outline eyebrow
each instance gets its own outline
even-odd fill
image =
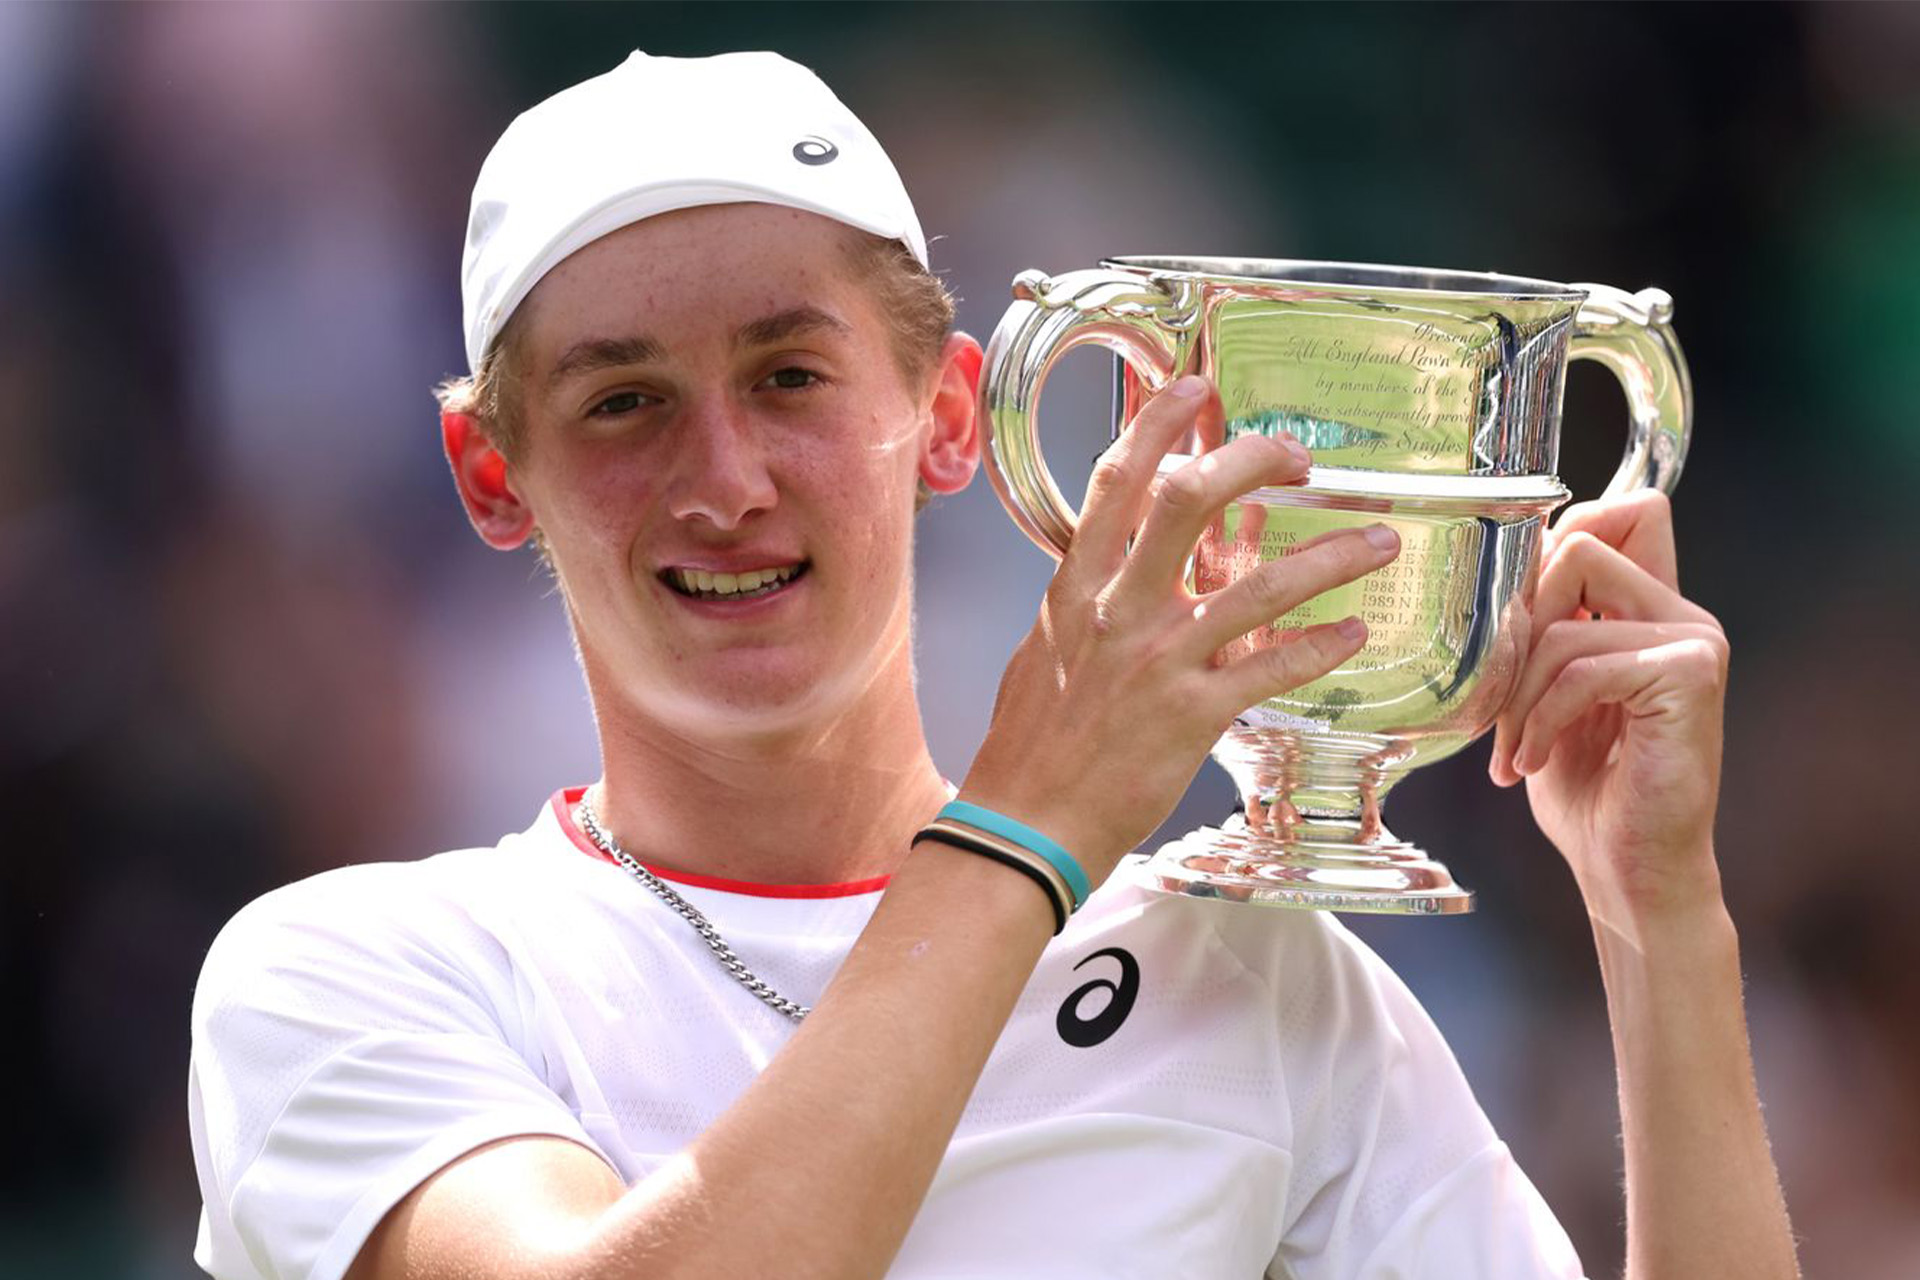
[[[804,305],[782,311],[744,325],[735,334],[735,347],[771,345],[807,333],[826,331],[842,336],[851,335],[851,326],[829,313],[814,306]]]
[[[666,353],[662,344],[649,336],[581,340],[566,351],[547,377],[548,386],[554,386],[568,378],[606,368],[660,361]],[[809,304],[790,308],[750,322],[736,330],[733,341],[736,348],[766,346],[809,333],[828,332],[842,336],[851,335],[852,327],[832,314]]]
[[[639,336],[619,339],[589,339],[575,344],[562,356],[548,375],[547,382],[550,388],[570,377],[609,367],[658,361],[664,353],[661,344],[649,337]]]

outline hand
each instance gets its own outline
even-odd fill
[[[1572,506],[1548,535],[1534,613],[1535,641],[1512,700],[1498,720],[1489,773],[1503,787],[1525,778],[1534,817],[1572,866],[1591,915],[1624,926],[1644,911],[1696,904],[1719,893],[1712,851],[1712,827],[1719,785],[1728,643],[1716,618],[1679,594],[1670,507],[1664,494],[1644,490],[1624,497]]]
[[[1190,432],[1219,439],[1221,410],[1216,392],[1202,379],[1189,376],[1150,401],[1095,468],[1076,535],[1047,592],[1035,627],[1016,650],[1003,677],[990,729],[960,794],[1044,831],[1076,856],[1096,884],[1171,811],[1209,749],[1239,712],[1333,670],[1364,645],[1366,629],[1356,617],[1284,634],[1277,643],[1222,653],[1233,642],[1321,592],[1370,572],[1397,554],[1396,539],[1378,547],[1358,529],[1322,539],[1214,591],[1190,592],[1185,569],[1203,532],[1231,500],[1255,488],[1300,482],[1309,470],[1308,452],[1293,439],[1247,436],[1201,456],[1158,481],[1155,469],[1171,447]]]

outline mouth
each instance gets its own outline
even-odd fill
[[[697,600],[744,600],[766,597],[779,593],[804,576],[810,566],[807,561],[730,573],[672,566],[660,572],[660,580],[678,595]]]

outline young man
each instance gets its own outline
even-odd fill
[[[1569,1276],[1579,1265],[1405,988],[1328,915],[1237,910],[1110,883],[1065,917],[1170,810],[1214,739],[1242,708],[1335,667],[1364,641],[1354,619],[1223,666],[1226,642],[1396,554],[1384,529],[1341,534],[1195,604],[1182,565],[1208,520],[1235,494],[1302,476],[1307,454],[1289,440],[1241,439],[1153,484],[1158,459],[1218,401],[1201,379],[1183,378],[1149,404],[1096,471],[1076,541],[1004,677],[990,732],[953,799],[922,738],[911,667],[911,536],[921,493],[961,489],[978,462],[977,344],[950,333],[913,209],[877,142],[810,73],[766,54],[679,61],[638,56],[521,116],[490,155],[475,192],[465,273],[471,381],[450,389],[442,428],[456,483],[480,537],[500,549],[537,541],[563,590],[602,740],[604,775],[495,848],[325,874],[255,902],[215,942],[196,1001],[191,1119],[206,1206],[197,1258],[216,1277],[1107,1276]],[[1794,1260],[1750,1077],[1733,932],[1720,902],[1711,846],[1726,645],[1712,619],[1677,593],[1665,505],[1641,498],[1574,509],[1561,524],[1538,595],[1545,631],[1495,744],[1495,780],[1526,785],[1591,906],[1620,1054],[1634,1276],[1791,1276]]]

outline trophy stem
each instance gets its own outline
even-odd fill
[[[1380,800],[1406,766],[1412,750],[1405,741],[1374,736],[1280,732],[1238,725],[1216,746],[1214,754],[1249,797],[1248,815],[1219,828],[1204,828],[1161,850],[1144,868],[1149,884],[1166,892],[1256,904],[1391,914],[1454,914],[1472,910],[1472,893],[1457,884],[1446,867],[1388,830],[1380,816]]]

